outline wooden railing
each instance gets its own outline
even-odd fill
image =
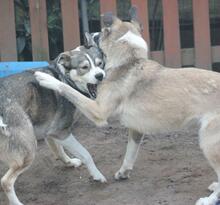
[[[187,49],[181,49],[180,40],[179,11],[178,4],[178,0],[162,0],[164,35],[164,51],[154,51],[150,52],[150,57],[155,60],[167,66],[174,67],[193,65],[211,70],[212,63],[220,62],[220,46],[211,47],[210,35],[209,12],[209,0],[192,0],[193,4],[194,43],[195,47]],[[29,0],[29,8],[32,37],[32,50],[33,60],[49,60],[48,32],[47,25],[46,0]],[[14,0],[0,0],[0,52],[0,61],[17,61],[16,36],[14,15]],[[80,40],[78,0],[61,0],[61,6],[63,30],[64,50],[68,50],[80,44]],[[136,5],[139,10],[139,17],[143,25],[143,36],[149,45],[150,41],[148,13],[148,0],[131,0],[131,5]],[[117,2],[116,0],[100,0],[100,14],[110,11],[116,14]]]

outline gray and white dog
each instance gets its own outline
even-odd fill
[[[35,70],[30,70],[25,72],[1,79],[0,82],[0,160],[6,163],[10,168],[1,180],[2,187],[9,200],[9,205],[22,205],[16,195],[14,188],[14,184],[18,176],[26,170],[31,164],[34,158],[37,144],[36,138],[41,137],[45,137],[48,145],[54,154],[56,158],[60,159],[65,165],[75,167],[80,166],[82,161],[86,165],[90,173],[94,180],[102,182],[106,182],[105,178],[96,167],[90,154],[75,138],[71,131],[72,126],[74,119],[74,115],[76,108],[64,98],[51,91],[39,86],[33,75]],[[55,77],[63,82],[67,83],[74,88],[83,94],[92,98],[96,98],[96,86],[103,78],[105,74],[103,57],[102,53],[96,45],[91,35],[86,33],[85,38],[86,42],[84,46],[80,46],[73,50],[61,53],[49,67],[37,69]],[[70,158],[63,149],[65,149],[78,158]]]

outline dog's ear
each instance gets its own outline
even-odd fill
[[[57,64],[61,64],[62,65],[66,68],[69,68],[71,63],[71,59],[70,54],[69,55],[66,51],[65,53],[61,53],[58,57],[57,60]]]
[[[95,47],[93,46],[97,47],[97,45],[94,40],[92,36],[92,35],[87,32],[85,32],[84,35],[84,45],[86,48]]]
[[[138,19],[138,14],[137,7],[136,6],[132,6],[129,11],[129,16],[130,14],[131,21],[137,21]]]
[[[113,23],[114,16],[113,16],[112,12],[107,12],[103,15],[102,16],[102,20],[103,26],[108,27],[110,27]]]
[[[101,21],[103,26],[106,27],[110,27],[114,24],[120,23],[121,21],[120,19],[115,16],[114,16],[112,12],[107,12],[102,15],[101,16]]]
[[[107,12],[102,15],[101,16],[101,23],[104,28],[102,30],[103,36],[107,37],[111,32],[111,31],[113,28],[117,28],[117,26],[119,26],[122,21],[118,18],[111,13],[113,12]]]
[[[100,35],[100,32],[96,32],[89,34],[93,37],[92,38],[98,47],[99,43]]]
[[[131,22],[141,33],[143,30],[143,26],[139,20],[138,15],[138,10],[136,6],[132,6],[130,10],[129,9],[130,20],[131,18]]]

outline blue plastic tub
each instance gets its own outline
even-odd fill
[[[49,65],[49,63],[45,61],[36,61],[32,62],[0,62],[0,77],[5,77],[14,74],[19,73],[26,70],[36,68],[45,67]]]

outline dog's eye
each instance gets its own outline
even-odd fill
[[[88,69],[88,66],[86,65],[81,68],[83,69]]]
[[[100,62],[97,62],[97,66],[101,66],[102,65],[102,61],[98,61]]]
[[[95,61],[96,66],[101,66],[102,64],[102,60],[98,58],[96,58]]]

